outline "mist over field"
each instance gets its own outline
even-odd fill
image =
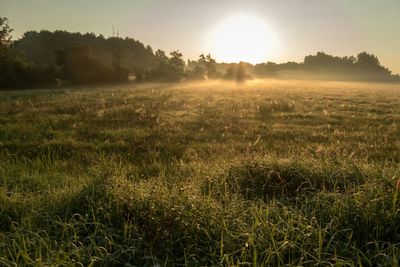
[[[266,1],[250,0],[244,5],[239,1],[116,1],[111,4],[94,1],[17,1],[3,0],[0,7],[4,15],[0,16],[0,266],[399,266],[400,247],[400,82],[396,32],[398,1],[308,1],[300,4],[296,1]],[[112,32],[104,32],[105,24]]]

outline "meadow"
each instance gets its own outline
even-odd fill
[[[226,82],[209,82],[166,84],[132,84],[111,86],[12,91],[1,91],[0,96],[0,265],[5,266],[362,266],[399,266],[400,251],[400,84],[294,81],[256,80],[239,85]]]

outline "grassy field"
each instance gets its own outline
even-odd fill
[[[284,266],[398,266],[400,253],[400,85],[327,82],[273,81],[254,81],[239,86],[232,83],[183,83],[175,85],[158,85],[154,84],[47,90],[6,91],[0,93],[0,265],[9,266],[73,265],[78,266]]]

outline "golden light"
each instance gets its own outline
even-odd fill
[[[227,19],[220,24],[211,34],[209,40],[209,49],[218,61],[227,62],[226,63],[243,61],[251,63],[257,63],[269,61],[279,49],[278,41],[273,32],[269,29],[267,24],[261,19],[257,17],[249,15],[239,15]]]

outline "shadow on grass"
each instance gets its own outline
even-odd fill
[[[219,192],[238,193],[248,200],[259,199],[266,201],[273,199],[288,199],[308,196],[321,191],[328,192],[337,192],[342,193],[349,189],[357,187],[365,183],[366,177],[355,165],[341,166],[334,165],[316,166],[311,163],[302,163],[299,161],[267,161],[263,162],[258,162],[244,163],[238,166],[232,166],[224,177],[208,181],[203,187],[206,194],[210,193],[206,188],[213,188],[214,192]],[[215,191],[216,187],[220,190]]]

